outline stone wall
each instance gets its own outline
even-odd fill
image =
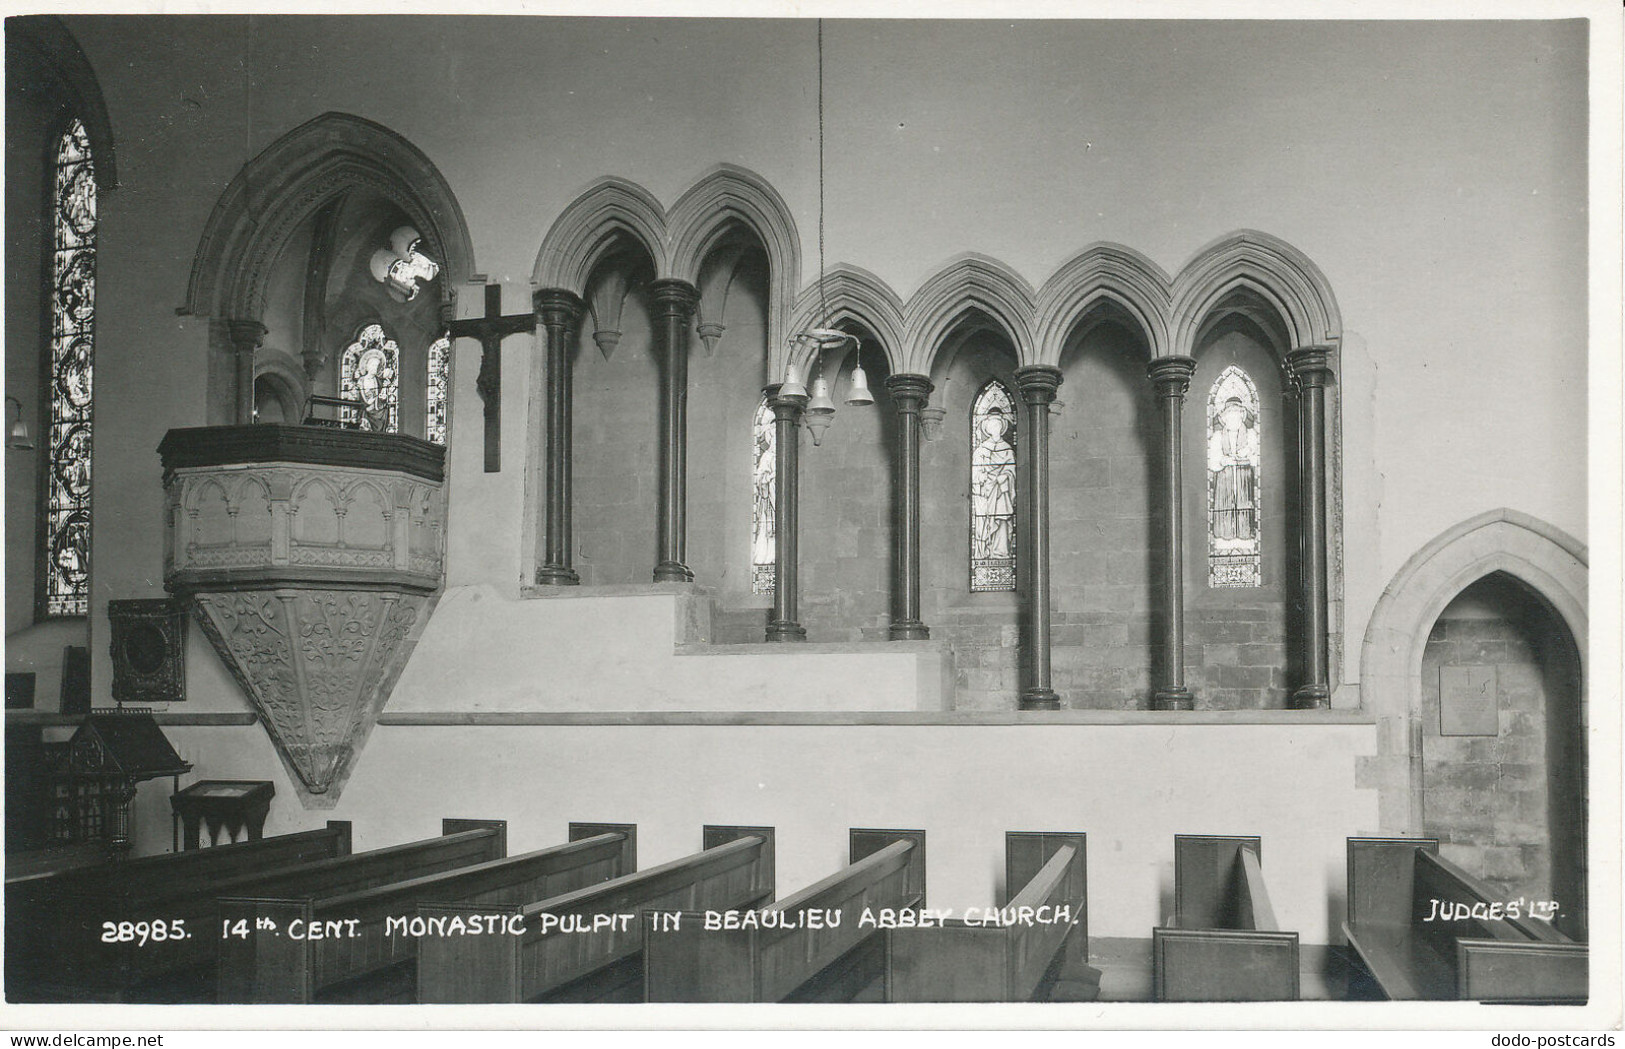
[[[1468,588],[1439,617],[1425,647],[1421,674],[1424,832],[1440,839],[1443,854],[1509,898],[1553,899],[1553,823],[1568,823],[1571,817],[1552,811],[1549,799],[1549,755],[1564,727],[1553,720],[1574,700],[1544,662],[1536,619],[1513,585],[1491,577]],[[1488,668],[1494,672],[1499,724],[1496,736],[1441,735],[1441,669],[1457,667]]]

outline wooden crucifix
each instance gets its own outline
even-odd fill
[[[489,283],[485,285],[485,316],[454,321],[447,327],[451,338],[471,337],[478,340],[482,348],[481,365],[476,382],[484,407],[484,472],[499,472],[501,468],[500,432],[501,417],[501,342],[506,335],[534,331],[536,322],[534,311],[519,315],[501,316],[502,285]]]

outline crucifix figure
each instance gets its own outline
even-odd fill
[[[508,335],[535,330],[535,315],[532,311],[519,315],[501,316],[501,284],[486,283],[484,316],[454,321],[447,326],[451,338],[471,337],[478,340],[482,348],[481,364],[476,383],[484,405],[484,472],[500,472],[501,378],[501,341]]]

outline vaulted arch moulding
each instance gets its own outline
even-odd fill
[[[1242,230],[1215,241],[1197,253],[1180,271],[1173,282],[1170,326],[1173,353],[1189,355],[1203,323],[1228,294],[1240,288],[1250,289],[1270,305],[1285,324],[1290,345],[1285,349],[1338,344],[1342,333],[1341,317],[1328,280],[1307,256],[1279,238],[1254,230]]]
[[[793,313],[790,331],[803,331],[827,322],[837,326],[849,323],[865,329],[876,341],[885,357],[888,374],[906,370],[898,367],[905,337],[902,301],[883,280],[866,270],[845,264],[828,268],[821,282],[814,282],[803,290]],[[803,346],[793,362],[805,379],[811,361],[812,349]],[[773,375],[782,376],[788,348],[781,343],[774,350]],[[828,318],[820,316],[827,305]]]
[[[1044,284],[1037,297],[1034,331],[1040,363],[1056,365],[1074,326],[1103,303],[1111,303],[1130,319],[1154,358],[1172,353],[1168,331],[1168,317],[1171,309],[1172,281],[1160,267],[1137,251],[1118,244],[1101,243],[1090,246],[1063,264]]]
[[[970,254],[955,258],[929,278],[909,300],[904,312],[907,328],[903,371],[930,375],[934,363],[932,359],[949,331],[968,309],[978,309],[999,326],[1016,350],[1020,366],[1039,363],[1033,335],[1036,296],[1030,284],[1007,264],[987,256]]]
[[[635,182],[607,176],[594,182],[568,205],[545,234],[532,274],[532,284],[538,288],[559,288],[583,295],[597,265],[610,255],[623,249],[627,242],[647,253],[655,278],[671,276],[668,260],[668,223],[665,209],[653,195]]]
[[[401,208],[423,236],[429,254],[442,263],[442,297],[449,302],[454,287],[466,281],[474,266],[472,243],[462,211],[450,187],[431,160],[407,140],[384,126],[347,113],[329,112],[295,128],[246,164],[227,188],[211,214],[194,261],[182,313],[219,319],[259,320],[264,313],[267,280],[280,252],[296,228],[343,190],[368,186]]]

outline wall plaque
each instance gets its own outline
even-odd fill
[[[1499,731],[1497,675],[1494,665],[1477,666],[1448,666],[1440,668],[1440,735],[1445,736],[1497,736]]]
[[[113,669],[113,697],[116,702],[138,704],[178,702],[185,700],[184,667],[186,612],[180,602],[172,599],[110,601],[108,605]]]

